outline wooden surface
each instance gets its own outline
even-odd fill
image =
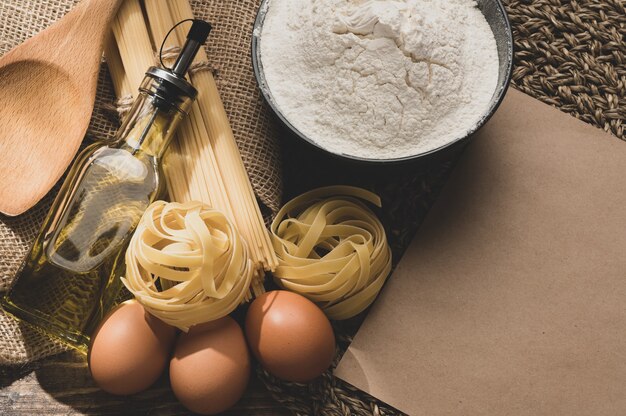
[[[69,165],[79,148],[89,124],[94,102],[102,52],[110,24],[122,0],[85,0],[56,23],[7,53],[0,60],[0,212],[13,216],[21,214],[36,204],[57,182]]]
[[[66,353],[23,367],[8,368],[0,366],[0,414],[4,416],[67,415],[126,415],[139,416],[143,415],[160,416],[189,415],[188,411],[178,403],[169,387],[167,376],[163,377],[149,390],[141,394],[128,397],[117,397],[106,393],[97,388],[90,377],[85,358],[73,353]],[[254,376],[244,397],[237,406],[224,414],[232,416],[237,415],[264,416],[286,416],[290,413],[273,400],[258,380]]]

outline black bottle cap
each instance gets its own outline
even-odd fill
[[[209,23],[201,20],[193,20],[193,24],[187,36],[187,39],[172,69],[173,73],[179,76],[184,76],[191,65],[195,56],[206,40],[207,39],[212,27]]]
[[[201,20],[194,20],[191,28],[187,36],[187,40],[193,40],[201,44],[205,43],[212,29],[212,25],[208,22]]]
[[[164,107],[181,102],[184,97],[189,97],[193,99],[197,96],[197,91],[187,80],[185,76],[191,66],[196,55],[208,37],[212,28],[210,23],[200,20],[194,19],[191,27],[187,35],[186,41],[176,61],[172,67],[162,69],[154,67],[150,68],[146,74],[148,76],[157,79],[160,84],[155,93],[157,100],[155,104]],[[186,21],[182,21],[173,27],[164,40],[163,45],[171,32],[179,25]]]

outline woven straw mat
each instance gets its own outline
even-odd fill
[[[255,191],[266,213],[276,212],[280,205],[282,188],[280,154],[273,125],[255,83],[250,56],[250,34],[260,0],[223,1],[219,0],[191,0],[197,17],[211,21],[214,25],[207,52],[211,60],[210,64],[216,70],[218,86]],[[70,0],[0,0],[0,56],[42,30],[66,14],[79,1]],[[0,214],[0,292],[8,288],[32,243],[56,192],[56,188],[44,200],[25,214],[12,219]],[[0,364],[18,364],[36,360],[62,351],[65,347],[27,327],[23,327],[0,311]],[[118,118],[107,110],[115,100],[106,66],[102,65],[100,73],[95,109],[87,135],[86,141],[110,138],[118,126]]]
[[[515,62],[513,76],[513,86],[584,121],[610,132],[624,140],[624,121],[626,117],[626,3],[622,0],[581,1],[557,0],[504,0],[513,28],[515,44]],[[352,416],[379,415],[397,415],[401,413],[333,377],[331,370],[316,382],[306,385],[282,382],[257,367],[257,373],[275,398],[297,415]],[[380,193],[384,200],[393,201],[401,197],[403,206],[387,205],[387,210],[398,211],[403,218],[391,218],[387,223],[403,224],[404,228],[411,228],[410,223],[420,223],[414,212],[428,212],[418,208],[431,200],[435,185],[432,173],[413,177],[402,183],[392,183],[380,187]],[[339,343],[336,365],[359,324],[344,322],[334,324]],[[389,233],[392,246],[399,244],[394,233]],[[399,243],[407,245],[410,237]],[[401,214],[406,211],[412,214]]]

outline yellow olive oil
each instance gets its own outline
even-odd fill
[[[119,288],[119,278],[123,271],[123,253],[128,239],[138,223],[144,211],[158,193],[158,182],[155,170],[127,150],[101,147],[88,157],[89,162],[84,166],[76,166],[76,171],[69,172],[74,186],[61,204],[55,204],[49,215],[49,221],[35,243],[7,300],[5,306],[10,312],[35,325],[40,324],[50,332],[79,347],[88,344],[88,337],[107,310],[111,307]]]
[[[120,277],[125,273],[124,254],[128,243],[145,210],[161,193],[161,177],[160,160],[172,137],[175,129],[189,107],[196,90],[190,86],[188,95],[176,90],[174,103],[167,97],[158,74],[164,70],[154,68],[155,75],[151,76],[149,71],[128,119],[122,126],[114,143],[96,143],[86,148],[78,157],[70,171],[12,288],[2,300],[2,305],[7,312],[82,351],[87,352],[90,336],[105,314],[114,304],[121,287]]]
[[[194,21],[185,45],[172,69],[149,68],[130,113],[120,129],[114,143],[96,143],[86,148],[76,159],[12,288],[2,300],[2,305],[10,314],[61,340],[83,352],[87,352],[90,336],[106,312],[113,306],[121,285],[120,278],[125,271],[124,254],[129,241],[145,210],[160,194],[161,186],[160,161],[179,124],[198,94],[184,77],[199,49],[206,40],[211,28],[207,22]]]

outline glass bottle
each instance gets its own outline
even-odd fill
[[[3,308],[14,316],[35,326],[82,351],[87,351],[89,337],[104,315],[113,305],[121,287],[119,278],[124,272],[124,253],[130,238],[146,208],[161,195],[162,187],[161,159],[179,123],[187,113],[198,92],[183,78],[195,55],[208,36],[210,25],[201,21],[194,21],[194,26],[174,67],[170,71],[153,67],[148,70],[135,103],[112,143],[95,143],[83,150],[74,163],[68,175],[12,288],[2,300]]]

